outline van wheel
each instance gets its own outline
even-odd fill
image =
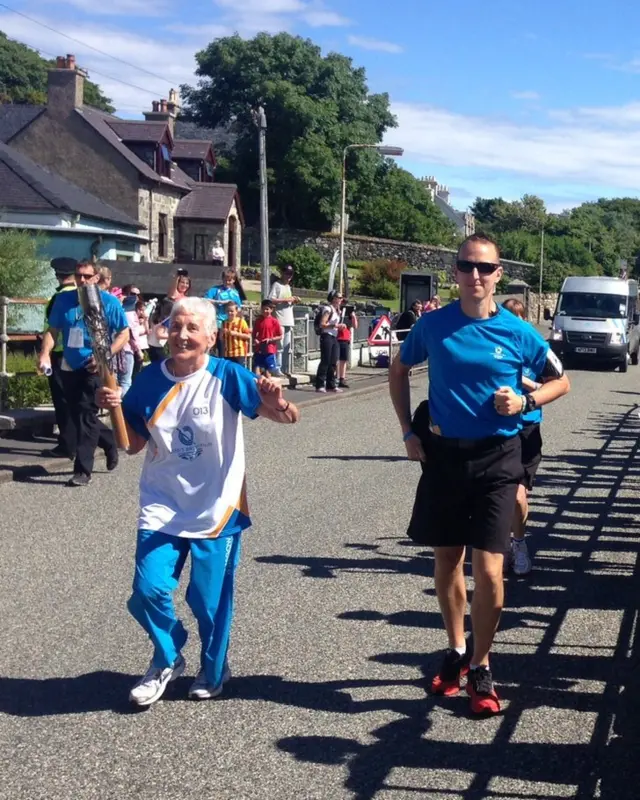
[[[621,373],[626,373],[628,369],[628,360],[626,356],[626,354],[623,359],[619,364],[619,369]]]
[[[633,353],[631,353],[631,364],[634,365],[638,365],[639,359],[639,351],[637,350]]]

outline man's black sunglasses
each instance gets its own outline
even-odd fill
[[[501,264],[481,262],[474,262],[463,260],[458,260],[456,266],[459,271],[465,274],[471,274],[475,268],[477,269],[479,274],[484,275],[489,275],[494,273],[500,266]]]

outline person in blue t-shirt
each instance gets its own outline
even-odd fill
[[[90,338],[85,325],[77,290],[58,294],[48,317],[48,328],[44,335],[39,362],[39,369],[46,374],[51,368],[51,352],[60,333],[63,346],[61,370],[62,383],[69,410],[69,423],[74,429],[76,448],[73,477],[68,482],[68,486],[87,486],[91,481],[96,447],[100,446],[105,452],[108,470],[112,471],[118,465],[118,451],[113,432],[99,420],[95,396],[99,381],[93,356]],[[111,349],[115,356],[129,340],[129,329],[122,303],[114,296],[102,291],[100,293],[112,342]],[[90,262],[80,262],[75,267],[75,282],[78,287],[97,282],[98,274],[95,265]]]
[[[529,511],[528,494],[532,490],[536,474],[542,458],[542,443],[541,432],[542,412],[541,408],[537,408],[521,416],[523,425],[520,435],[524,475],[518,487],[515,511],[512,529],[511,550],[505,557],[505,569],[512,568],[516,575],[521,576],[528,574],[532,568],[532,562],[525,539],[526,525]],[[524,392],[529,393],[538,389],[540,385],[536,380],[536,375],[526,366],[523,370],[522,387]],[[513,297],[503,303],[503,307],[521,319],[526,321],[526,310],[522,302]]]
[[[467,238],[458,251],[455,272],[461,299],[422,317],[410,331],[390,369],[390,392],[409,459],[424,462],[408,536],[435,549],[435,586],[449,642],[440,670],[431,683],[432,692],[449,696],[459,692],[461,677],[468,673],[467,688],[473,714],[498,714],[500,705],[489,666],[489,655],[503,605],[503,556],[508,551],[518,484],[522,477],[520,434],[522,415],[567,394],[570,385],[557,358],[534,328],[498,306],[493,299],[496,285],[503,273],[498,246],[490,238],[477,234]],[[409,373],[413,366],[429,360],[428,425],[419,437],[412,427]],[[467,653],[464,625],[467,596],[464,573],[465,547],[473,547],[472,566],[475,587],[471,607],[473,653]],[[527,395],[521,393],[523,369],[528,368],[546,383]]]
[[[228,317],[226,307],[229,302],[234,302],[240,309],[242,306],[242,300],[236,285],[237,281],[237,274],[234,269],[228,268],[223,271],[222,276],[222,285],[210,288],[205,294],[204,298],[210,300],[213,304],[216,310],[217,320],[220,330]],[[216,342],[216,350],[217,354],[220,358],[224,358],[224,337],[219,336]]]

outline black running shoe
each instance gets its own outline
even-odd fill
[[[473,714],[485,716],[494,715],[500,713],[500,701],[494,686],[491,672],[488,667],[481,666],[476,668],[469,670],[466,688],[471,700],[471,710]]]
[[[72,487],[83,487],[88,486],[91,482],[91,476],[87,475],[83,473],[77,473],[67,482],[67,486]]]
[[[439,672],[433,679],[431,683],[431,693],[446,696],[455,696],[460,690],[460,679],[468,673],[470,659],[468,650],[462,656],[455,649],[448,649],[445,653]]]

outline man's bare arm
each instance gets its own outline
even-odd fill
[[[113,355],[119,353],[127,343],[130,337],[130,330],[127,326],[117,334],[112,344],[111,349]]]
[[[420,439],[412,431],[409,373],[411,368],[402,363],[398,355],[391,365],[389,373],[389,390],[393,405],[401,427],[408,458],[412,460],[426,461],[426,457]]]

